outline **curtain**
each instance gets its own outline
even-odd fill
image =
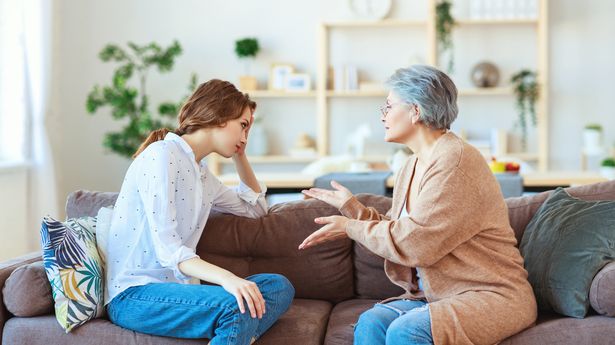
[[[3,58],[0,58],[0,74],[2,81],[0,87],[1,100],[0,117],[2,121],[2,134],[7,134],[10,139],[2,139],[5,156],[13,160],[23,160],[27,167],[27,201],[28,205],[26,227],[29,250],[39,250],[39,231],[41,219],[44,215],[58,216],[58,202],[56,190],[56,181],[52,153],[48,137],[47,127],[50,109],[50,93],[52,22],[52,1],[42,0],[0,0],[0,35],[3,39],[1,48]]]

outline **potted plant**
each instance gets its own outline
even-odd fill
[[[527,117],[529,116],[532,126],[536,126],[537,122],[535,106],[539,96],[539,86],[537,80],[537,73],[527,69],[523,69],[512,76],[511,80],[516,98],[516,103],[518,114],[518,124],[521,130],[523,150],[527,150],[527,131],[528,124]]]
[[[610,180],[615,180],[615,159],[613,158],[607,158],[602,161],[601,166],[600,172],[602,176],[603,176]]]
[[[602,143],[602,126],[599,124],[592,123],[594,124],[588,124],[584,127],[583,136],[583,147],[585,154],[591,155],[600,154],[603,152]]]
[[[244,60],[245,68],[244,75],[240,76],[239,87],[243,90],[257,90],[257,81],[255,77],[250,75],[250,65],[253,61],[260,49],[258,41],[256,38],[244,38],[236,41],[235,44],[235,53],[239,59]]]
[[[447,71],[450,75],[454,70],[454,61],[453,48],[452,31],[455,24],[455,21],[451,13],[452,2],[446,0],[441,0],[436,5],[436,35],[440,54],[448,54],[448,62]]]
[[[99,54],[99,58],[104,62],[116,62],[121,64],[113,74],[111,85],[101,87],[96,85],[87,96],[86,109],[88,113],[93,114],[101,107],[107,106],[111,107],[111,116],[115,119],[129,119],[120,131],[106,133],[102,144],[112,151],[126,157],[132,156],[151,131],[165,127],[170,129],[176,127],[171,120],[176,118],[179,109],[186,97],[179,102],[169,102],[161,103],[158,108],[159,115],[155,116],[150,110],[150,103],[146,91],[146,82],[148,71],[155,66],[161,73],[168,72],[172,69],[176,57],[181,54],[182,50],[179,42],[175,41],[170,46],[164,49],[154,42],[141,46],[128,41],[128,50],[113,44],[106,45]],[[196,86],[197,77],[193,73],[188,91],[192,92]],[[133,87],[129,82],[136,73],[139,87]]]

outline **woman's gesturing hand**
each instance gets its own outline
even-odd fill
[[[325,224],[324,226],[310,235],[299,245],[298,249],[304,249],[326,242],[346,238],[348,237],[345,228],[349,219],[343,216],[331,216],[316,218],[315,222],[319,224]]]
[[[256,283],[238,277],[234,275],[229,275],[223,282],[221,285],[224,289],[233,295],[236,299],[241,313],[245,313],[245,307],[243,301],[245,300],[248,306],[252,318],[258,317],[260,320],[266,312],[266,308],[264,299]]]
[[[338,209],[340,209],[353,195],[349,190],[340,184],[335,181],[331,181],[331,185],[335,190],[335,191],[318,188],[311,188],[308,190],[303,190],[302,193],[306,195],[320,200]]]

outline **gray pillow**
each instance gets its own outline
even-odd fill
[[[539,311],[553,311],[570,317],[584,318],[589,308],[589,292],[592,281],[597,272],[615,258],[615,201],[585,201],[572,197],[563,188],[557,188],[538,210],[528,225],[521,240],[520,249],[525,261],[525,267],[529,274],[528,278],[536,295]]]
[[[8,311],[14,315],[20,317],[30,317],[34,316],[52,314],[54,310],[54,302],[50,285],[42,261],[38,261],[33,263],[21,266],[14,270],[6,281],[2,292],[5,305]]]

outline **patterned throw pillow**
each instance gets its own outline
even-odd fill
[[[103,299],[103,284],[104,278],[102,261],[97,250],[95,233],[96,217],[86,217],[74,219],[70,219],[65,222],[61,222],[49,217],[45,217],[42,222],[41,233],[41,239],[43,251],[43,260],[47,276],[52,288],[52,293],[55,303],[55,312],[57,320],[67,333],[91,319],[102,316],[104,310]]]

